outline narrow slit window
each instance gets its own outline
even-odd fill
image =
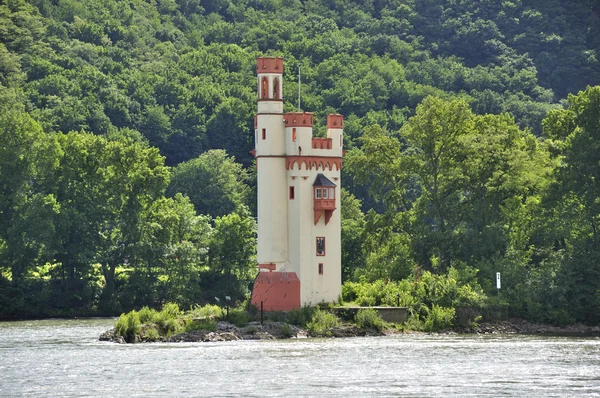
[[[323,275],[323,267],[324,269],[323,263],[318,263],[318,273],[319,275]]]
[[[279,79],[277,78],[275,78],[273,82],[273,98],[276,99],[280,99],[279,90]]]
[[[267,77],[263,77],[262,82],[262,99],[268,99],[268,91],[269,93],[268,86],[268,81]]]
[[[266,130],[264,127],[262,130],[262,140],[266,140]]]
[[[294,186],[290,186],[289,189],[289,199],[291,200],[295,199],[295,188]]]
[[[297,138],[297,133],[296,128],[293,128],[292,131],[292,141],[295,142],[296,142]]]
[[[325,256],[326,251],[325,244],[325,237],[317,237],[316,240],[316,255],[319,256]]]

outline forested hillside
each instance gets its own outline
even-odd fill
[[[297,107],[297,68],[302,68],[302,109],[317,112],[317,133],[323,134],[326,113],[344,113],[348,153],[344,174],[343,265],[347,298],[384,303],[389,299],[375,294],[368,283],[407,281],[454,281],[455,290],[468,287],[473,295],[450,289],[444,297],[412,291],[403,302],[423,317],[426,311],[410,300],[420,296],[422,308],[489,305],[495,271],[506,276],[500,305],[508,314],[555,322],[600,322],[600,250],[598,246],[600,102],[600,82],[600,2],[588,0],[403,0],[354,2],[337,0],[0,0],[0,316],[30,316],[107,313],[174,300],[187,307],[227,293],[241,302],[254,275],[254,251],[252,123],[256,105],[255,58],[260,55],[280,55],[286,59],[284,94],[287,112]]]

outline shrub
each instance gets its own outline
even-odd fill
[[[179,333],[183,330],[183,328],[179,320],[174,318],[163,318],[161,324],[159,324],[164,334],[164,335],[169,336]]]
[[[304,306],[304,307],[292,310],[287,313],[285,319],[287,323],[301,327],[305,327],[308,320],[312,318],[314,309],[308,306]]]
[[[115,325],[116,330],[118,335],[123,337],[126,341],[130,342],[134,340],[135,336],[139,333],[141,328],[141,324],[138,313],[134,310],[126,314],[122,314],[117,321]]]
[[[345,282],[342,286],[342,290],[341,297],[344,302],[352,302],[356,300],[358,296],[357,292],[360,288],[360,284],[358,283],[347,281],[349,282]]]
[[[234,309],[230,310],[229,314],[228,321],[238,327],[243,327],[247,325],[249,321],[249,317],[248,313],[244,309],[238,308],[239,309]]]
[[[423,327],[424,330],[433,332],[448,328],[453,326],[455,315],[455,309],[442,307],[434,304],[430,310],[424,322]]]
[[[141,324],[144,324],[154,322],[154,320],[153,320],[157,313],[157,311],[146,306],[145,305],[138,313],[139,319]]]
[[[292,328],[289,324],[285,323],[286,324],[282,324],[280,329],[281,335],[284,338],[289,338],[293,337],[294,334]]]
[[[222,318],[224,314],[222,308],[216,305],[211,305],[209,304],[201,307],[199,306],[194,307],[189,313],[190,316],[196,318]]]
[[[307,328],[310,333],[314,335],[321,336],[327,336],[332,333],[328,330],[339,325],[339,320],[334,314],[320,310],[321,309],[316,309],[313,314],[311,321],[307,324]]]
[[[280,322],[284,321],[285,317],[285,314],[282,312],[278,311],[268,312],[268,319],[271,321],[276,322]]]
[[[385,323],[380,317],[377,311],[373,309],[369,308],[361,309],[356,313],[355,319],[355,323],[361,328],[370,328],[378,331],[382,331],[385,327]]]
[[[166,318],[170,319],[174,319],[178,317],[182,314],[182,311],[181,311],[176,303],[165,303],[161,311],[161,315]]]
[[[217,328],[216,322],[212,320],[202,319],[204,320],[198,320],[190,321],[186,322],[184,328],[186,332],[194,331],[198,330],[209,331],[215,331]]]
[[[147,341],[155,342],[155,341],[159,340],[160,336],[160,335],[158,331],[155,327],[150,327],[146,329],[146,330],[143,337]]]

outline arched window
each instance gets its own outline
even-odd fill
[[[273,98],[276,99],[280,99],[279,86],[279,79],[277,78],[275,78],[273,84]]]
[[[267,77],[263,77],[262,80],[262,93],[261,98],[264,99],[268,99],[268,92],[269,94],[268,85],[268,81]]]

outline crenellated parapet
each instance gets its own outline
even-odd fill
[[[283,74],[283,57],[260,57],[256,59],[256,71],[257,75],[262,74]]]
[[[310,112],[293,112],[284,114],[283,120],[286,128],[289,127],[313,127],[314,119],[314,113]]]
[[[328,129],[343,129],[344,121],[343,115],[339,114],[331,114],[327,115],[327,125]]]
[[[332,149],[332,139],[330,138],[313,137],[312,140],[312,148],[315,149]]]

